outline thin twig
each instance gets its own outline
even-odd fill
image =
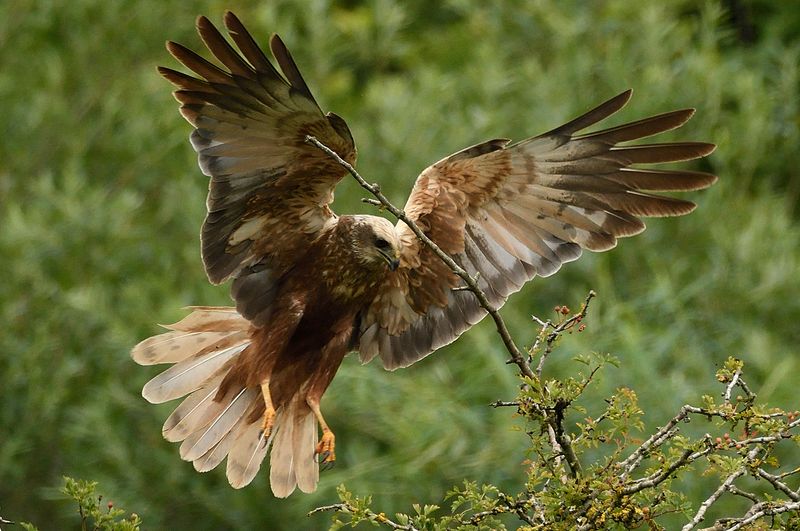
[[[747,396],[748,400],[752,401],[756,399],[757,395],[751,390],[744,380],[740,378],[738,384],[739,382],[739,387],[744,391]]]
[[[791,489],[784,483],[780,479],[782,478],[764,471],[761,467],[756,470],[757,475],[771,483],[776,490],[780,490],[785,494],[793,501],[800,501],[800,495]]]
[[[653,487],[660,484],[669,477],[676,471],[681,468],[712,452],[714,447],[709,443],[705,449],[693,452],[691,449],[686,449],[681,456],[664,469],[656,472],[649,476],[633,481],[622,489],[622,492],[627,495],[633,494],[642,490]]]
[[[648,455],[650,451],[658,447],[671,437],[673,430],[681,421],[685,420],[692,411],[693,407],[687,404],[682,407],[677,415],[676,415],[664,426],[657,431],[643,443],[627,458],[617,465],[624,470],[621,475],[623,479],[635,469],[637,468],[642,459]]]
[[[718,529],[726,531],[737,531],[765,516],[781,514],[781,513],[800,510],[800,502],[780,503],[763,501],[757,504],[753,505],[746,516],[736,520],[734,524],[727,527],[719,527],[715,525],[712,529],[716,530]]]
[[[564,331],[568,330],[576,324],[584,319],[588,311],[590,302],[597,294],[591,289],[585,299],[580,311],[558,325],[554,325],[549,321],[544,321],[534,316],[531,317],[542,327],[536,341],[531,349],[531,353],[535,352],[539,347],[541,342],[541,337],[545,337],[546,347],[542,353],[536,368],[537,377],[541,378],[542,373],[545,360],[553,350],[553,345],[555,341]],[[552,327],[553,331],[550,334],[544,335],[548,327]]]
[[[550,443],[554,451],[554,457],[557,468],[561,468],[561,464],[562,458],[565,454],[563,449],[557,438],[555,429],[551,423],[548,423],[547,426],[548,435]],[[562,483],[566,483],[568,479],[566,475],[562,475],[560,479]]]
[[[307,513],[307,516],[311,516],[317,513],[331,511],[341,512],[343,510],[348,509],[348,504],[342,503],[338,503],[336,504],[332,504],[318,507],[314,509]]]
[[[363,198],[362,197],[361,202],[375,206],[381,208],[383,208],[384,205],[379,201],[375,199],[371,198]]]
[[[746,467],[740,467],[729,475],[717,489],[703,502],[694,516],[680,531],[689,531],[702,522],[709,507],[719,499],[725,491],[727,491],[733,485],[734,481],[747,472]],[[749,462],[753,460],[762,448],[759,446],[754,446],[747,454],[745,459]]]
[[[755,444],[760,444],[776,442],[785,439],[789,439],[797,435],[791,433],[790,431],[796,427],[800,426],[800,418],[798,418],[786,425],[786,428],[774,435],[759,436],[740,440],[732,440],[729,442],[729,446],[743,446]]]
[[[733,485],[729,485],[728,490],[731,494],[737,495],[746,498],[755,503],[759,503],[759,499],[756,495],[749,492],[743,490],[732,484]]]
[[[539,505],[536,499],[532,495],[526,499],[515,499],[501,492],[498,495],[498,504],[488,510],[475,513],[467,520],[463,520],[459,519],[462,525],[469,528],[477,527],[485,518],[501,514],[514,513],[523,521],[531,525],[535,525],[535,523],[527,513],[527,510],[532,509],[542,521],[546,521],[543,515],[543,510]]]
[[[546,333],[548,328],[552,327],[554,325],[549,321],[543,321],[534,315],[530,316],[540,327],[539,333],[536,335],[536,339],[528,350],[528,361],[530,361],[533,356],[539,349],[545,337],[547,337]],[[536,372],[537,376],[542,377],[542,371],[539,370],[539,367],[536,367]]]
[[[503,407],[517,407],[521,404],[520,403],[519,401],[504,401],[498,400],[496,401],[489,404],[489,405],[494,408]]]
[[[728,491],[733,482],[745,473],[745,469],[738,469],[729,475],[721,485],[703,502],[693,518],[682,529],[682,531],[690,531],[703,520],[708,509],[714,503],[721,497],[724,492]]]
[[[543,322],[534,316],[535,320],[540,323],[541,329],[533,345],[530,350],[532,356],[540,347],[541,341],[546,338],[546,334],[547,328],[553,326],[550,321]],[[540,357],[536,369],[537,378],[541,379],[544,363],[549,353],[549,349],[546,349]]]
[[[723,396],[725,403],[730,403],[731,394],[733,389],[737,384],[741,375],[741,367],[735,371],[735,372],[731,380],[726,387]]]
[[[375,513],[369,509],[365,509],[364,514],[371,520],[378,523],[386,525],[392,529],[406,531],[420,531],[410,524],[404,525],[393,521],[386,517],[384,513]],[[357,508],[346,502],[318,507],[307,513],[309,517],[317,513],[329,511],[342,512],[347,512],[352,513]]]

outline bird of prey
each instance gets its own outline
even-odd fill
[[[312,135],[354,165],[356,146],[344,119],[332,113],[323,113],[282,40],[274,34],[268,43],[279,71],[235,15],[227,11],[223,20],[235,48],[206,17],[198,17],[196,30],[220,66],[171,41],[167,50],[194,74],[161,67],[158,71],[175,86],[181,114],[193,127],[190,138],[202,172],[210,178],[206,217],[201,230],[202,260],[210,283],[230,281],[235,307],[194,307],[190,315],[133,348],[132,358],[141,365],[173,364],[146,384],[141,395],[154,404],[187,396],[167,419],[162,432],[167,441],[182,441],[179,454],[199,471],[209,471],[227,457],[227,480],[237,489],[251,483],[270,447],[270,485],[275,496],[286,497],[297,487],[306,493],[315,490],[321,466],[335,462],[335,438],[320,410],[320,400],[347,353],[356,351],[364,363],[378,356],[387,370],[408,366],[453,341],[487,314],[472,292],[458,289],[460,280],[405,224],[370,215],[337,215],[330,209],[335,185],[347,174],[343,167],[305,139]],[[678,110],[595,132],[580,132],[622,109],[632,93],[628,90],[550,132],[514,143],[496,138],[462,150],[431,165],[417,177],[404,211],[425,234],[473,277],[496,309],[534,276],[548,277],[585,250],[604,251],[616,246],[617,238],[635,235],[646,228],[640,217],[685,215],[694,209],[694,203],[652,192],[700,190],[713,184],[717,177],[703,172],[639,168],[638,164],[691,160],[710,154],[712,143],[684,142],[619,145],[682,126],[694,114],[692,109]]]

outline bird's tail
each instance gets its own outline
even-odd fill
[[[319,476],[319,465],[316,459],[317,429],[317,419],[307,404],[302,393],[297,392],[286,407],[278,407],[274,430],[274,438],[270,460],[270,484],[274,495],[281,498],[289,496],[297,486],[303,492],[309,493],[315,491]]]
[[[192,462],[196,470],[203,472],[213,469],[228,457],[226,475],[233,488],[243,488],[253,480],[268,450],[272,446],[270,483],[275,496],[286,497],[298,486],[303,492],[312,492],[317,486],[319,470],[315,455],[317,421],[299,392],[277,409],[274,427],[268,440],[261,431],[264,403],[259,388],[232,387],[223,398],[217,396],[222,380],[251,342],[250,323],[230,307],[193,307],[193,312],[178,323],[166,326],[170,331],[142,341],[132,350],[132,358],[141,365],[174,364],[147,383],[142,390],[142,396],[151,403],[161,403],[181,397],[186,397],[167,419],[162,429],[164,438],[172,442],[182,442],[180,449],[181,459]]]

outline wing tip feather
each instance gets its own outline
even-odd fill
[[[212,28],[214,27],[213,23],[204,15],[198,15],[195,21],[195,25],[198,30]]]

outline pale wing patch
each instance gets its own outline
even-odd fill
[[[257,235],[263,230],[267,220],[259,217],[248,220],[241,224],[231,235],[228,240],[229,245],[234,246],[245,240],[254,240]]]

